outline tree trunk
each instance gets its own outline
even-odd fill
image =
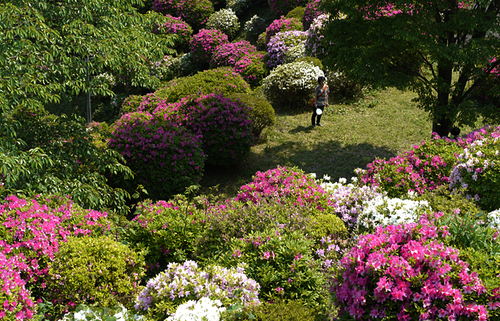
[[[449,136],[448,135],[453,124],[452,123],[447,117],[443,116],[442,116],[438,119],[434,119],[433,122],[432,132],[438,133],[437,134],[442,137],[447,136]]]

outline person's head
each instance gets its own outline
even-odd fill
[[[323,84],[325,82],[326,78],[323,76],[319,76],[318,78],[318,82],[319,84]]]

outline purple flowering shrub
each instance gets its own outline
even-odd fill
[[[269,69],[266,64],[264,60],[268,52],[258,51],[243,56],[235,63],[234,67],[234,71],[240,74],[250,85],[255,86],[259,86],[264,78],[269,74]]]
[[[214,11],[213,3],[208,0],[153,0],[153,10],[165,14],[171,15],[175,17],[179,17],[195,29],[199,28],[205,24],[208,18]]]
[[[225,308],[237,303],[245,305],[258,305],[260,285],[254,280],[248,277],[244,267],[227,268],[212,264],[203,268],[193,261],[186,261],[182,264],[176,263],[170,263],[167,269],[148,281],[146,286],[136,299],[135,310],[146,312],[146,315],[162,320],[175,313],[178,306],[190,300],[196,300],[204,297],[208,297],[213,300],[220,300]]]
[[[175,49],[182,49],[187,48],[188,43],[189,44],[193,34],[193,30],[191,26],[187,23],[183,21],[181,17],[175,17],[171,15],[167,14],[165,15],[167,22],[162,25],[158,25],[154,32],[161,34],[174,34],[178,36],[175,40]]]
[[[213,68],[224,66],[229,66],[234,67],[241,57],[246,56],[253,53],[257,51],[255,46],[246,40],[242,40],[237,42],[231,43],[222,44],[217,47],[213,53],[212,57],[210,61],[210,67]]]
[[[463,150],[455,141],[448,139],[443,139],[435,138],[427,142],[423,141],[420,145],[416,145],[410,150],[388,160],[378,159],[367,165],[367,170],[357,169],[356,171],[361,183],[373,186],[380,186],[381,190],[387,192],[388,197],[394,197],[405,196],[410,191],[422,194],[427,191],[436,189],[438,186],[449,183],[449,177],[453,168],[456,163],[456,156]]]
[[[303,25],[303,29],[304,31],[308,30],[313,22],[319,15],[324,14],[324,12],[320,10],[320,5],[322,0],[313,0],[309,2],[308,3],[304,10],[303,20],[302,21]]]
[[[326,52],[327,45],[323,43],[324,34],[323,36],[325,25],[329,18],[329,14],[322,14],[314,19],[308,31],[307,35],[307,39],[305,43],[305,52],[307,56],[316,57],[322,59],[329,55],[327,51]]]
[[[215,29],[201,29],[198,33],[194,35],[191,41],[190,46],[190,51],[193,61],[201,66],[208,66],[214,52],[218,46],[229,43],[228,36],[219,30]]]
[[[218,166],[227,166],[241,162],[249,152],[254,140],[251,124],[250,113],[250,107],[237,100],[232,100],[220,94],[207,94],[195,99],[189,100],[180,107],[180,113],[186,128],[192,132],[196,136],[201,138],[203,151],[207,156],[205,163]]]
[[[293,47],[300,45],[304,45],[307,39],[307,32],[295,30],[291,31],[280,32],[273,36],[270,40],[267,45],[268,59],[267,63],[270,69],[275,67],[284,63],[284,59],[286,52],[290,50]]]
[[[485,286],[476,273],[469,270],[468,264],[460,259],[458,250],[443,244],[441,240],[449,234],[446,227],[438,228],[434,225],[432,217],[422,216],[418,223],[403,225],[392,225],[385,227],[378,227],[373,234],[360,235],[356,245],[343,257],[333,282],[332,291],[336,303],[344,313],[355,319],[372,320],[390,317],[400,320],[431,320],[444,319],[457,320],[462,317],[483,320],[488,319],[488,314],[495,309],[494,305],[489,312],[488,305],[481,303],[488,299]],[[497,293],[496,298],[492,297],[495,306],[499,298]],[[443,215],[438,212],[436,216]]]
[[[263,33],[259,35],[257,42],[258,48],[264,50],[272,37],[280,32],[291,31],[295,30],[302,31],[302,23],[295,18],[287,18],[282,15],[279,19],[275,19],[266,29]]]
[[[167,199],[174,194],[184,191],[185,187],[198,183],[203,174],[204,164],[204,156],[201,147],[199,134],[194,134],[185,128],[180,126],[176,122],[166,121],[162,118],[146,112],[137,112],[124,115],[114,123],[114,127],[107,145],[123,154],[128,166],[136,173],[135,182],[144,186],[148,192],[149,197],[156,200]]]
[[[272,11],[279,15],[284,15],[288,13],[288,12],[296,7],[302,6],[302,7],[306,5],[308,2],[307,0],[268,0],[268,4]]]

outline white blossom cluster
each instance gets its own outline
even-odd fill
[[[488,213],[487,217],[489,224],[489,226],[498,230],[500,230],[500,209],[498,209]]]
[[[378,226],[383,226],[405,224],[417,222],[423,213],[432,209],[428,202],[424,200],[420,201],[395,198],[390,198],[386,196],[379,196],[367,202],[366,203],[364,208],[358,219],[358,228],[373,229]]]
[[[301,43],[297,45],[292,47],[286,52],[284,54],[283,62],[285,63],[289,63],[293,62],[299,58],[305,57],[306,56],[305,51],[305,44]]]
[[[100,321],[108,320],[112,318],[117,321],[121,321],[144,320],[143,316],[133,314],[129,313],[125,307],[122,306],[117,309],[107,309],[107,314],[100,311],[93,310],[89,307],[85,307],[81,309],[77,309],[77,311],[73,313],[68,313],[59,321],[85,321],[89,320]]]
[[[222,9],[217,11],[210,15],[207,21],[206,25],[207,29],[216,29],[226,34],[230,38],[234,37],[238,31],[240,27],[240,23],[238,17],[232,9]]]
[[[222,305],[221,300],[216,300],[212,301],[209,297],[203,297],[197,301],[191,300],[179,306],[176,311],[175,314],[166,319],[166,321],[220,321],[220,314],[226,310]]]
[[[116,85],[116,81],[115,77],[111,74],[105,72],[95,76],[95,77],[97,81],[101,83],[105,83],[110,87],[112,87]]]

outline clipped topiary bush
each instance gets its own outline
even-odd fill
[[[206,24],[206,28],[219,30],[228,36],[229,39],[233,39],[236,35],[240,28],[240,23],[238,17],[232,9],[222,9],[217,11],[210,15],[208,19]]]
[[[126,160],[128,165],[136,174],[136,182],[143,185],[147,190],[150,198],[157,200],[167,199],[174,194],[183,192],[186,187],[198,183],[202,176],[204,167],[204,156],[200,144],[201,137],[180,126],[175,122],[165,121],[162,117],[154,116],[147,112],[137,112],[124,115],[113,124],[112,138],[108,141],[109,146],[120,152]]]
[[[267,99],[275,106],[280,106],[295,109],[309,107],[309,103],[311,95],[317,85],[317,80],[319,76],[324,76],[324,73],[317,67],[309,63],[303,62],[294,62],[287,64],[279,65],[262,81],[263,91]]]
[[[249,152],[254,139],[251,129],[250,108],[239,100],[234,101],[219,94],[211,94],[207,95],[203,95],[199,98],[191,100],[181,106],[180,111],[185,122],[185,127],[196,135],[201,135],[203,150],[207,156],[206,163],[217,166],[227,166],[239,163],[244,159]]]
[[[269,74],[269,69],[265,61],[268,52],[259,51],[244,56],[239,60],[235,63],[234,71],[241,75],[250,85],[255,86],[259,86],[264,78]]]
[[[268,4],[272,11],[279,15],[284,15],[296,7],[304,6],[309,2],[306,0],[268,0]]]
[[[199,72],[195,75],[188,77],[180,78],[170,81],[164,89],[165,92],[168,96],[167,102],[171,103],[180,101],[184,97],[203,94],[220,94],[227,96],[233,93],[250,93],[250,85],[243,79],[241,75],[235,72],[229,67],[220,67],[218,68]]]
[[[216,29],[201,29],[198,33],[194,35],[191,41],[190,46],[190,51],[192,60],[197,64],[202,67],[208,67],[210,61],[212,57],[213,53],[218,46],[224,44],[229,43],[228,36],[221,31]]]
[[[193,34],[193,30],[191,26],[179,17],[175,17],[171,15],[167,14],[165,15],[167,22],[162,25],[158,25],[156,29],[155,29],[157,33],[162,34],[173,34],[177,35],[175,42],[175,48],[179,51],[183,51],[187,48],[189,44]]]
[[[233,100],[239,99],[246,105],[251,108],[250,113],[250,118],[252,121],[252,132],[254,137],[258,138],[262,132],[264,128],[274,126],[276,122],[275,112],[270,103],[265,99],[256,97],[250,94],[235,93],[228,96]]]
[[[307,38],[307,32],[295,30],[291,31],[280,32],[273,36],[270,40],[267,45],[268,58],[267,63],[270,69],[275,67],[284,63],[285,54],[292,48],[300,45],[304,45]]]
[[[223,44],[218,46],[213,53],[212,57],[210,61],[210,67],[213,68],[225,66],[229,66],[234,67],[241,57],[246,56],[257,51],[255,46],[254,46],[247,41],[243,40],[238,42]]]
[[[305,7],[301,6],[298,6],[293,9],[286,14],[285,18],[289,19],[292,18],[299,20],[297,21],[302,21],[304,13]]]
[[[305,45],[302,43],[292,47],[287,51],[284,54],[283,59],[283,63],[290,63],[295,61],[298,59],[303,58],[306,56],[305,49]]]
[[[210,15],[214,12],[213,4],[208,0],[153,0],[153,10],[165,14],[169,14],[176,17],[179,17],[195,29],[198,29],[205,24]]]
[[[127,246],[107,236],[84,238],[70,237],[60,248],[49,270],[49,276],[47,287],[52,297],[60,303],[70,302],[83,303],[98,303],[103,306],[115,306],[121,303],[127,306],[131,306],[140,289],[139,284],[141,278],[144,274],[144,260],[143,255],[134,251]]]
[[[320,5],[322,0],[313,0],[309,2],[308,2],[306,6],[305,5],[304,13],[302,21],[303,25],[303,30],[305,31],[309,29],[313,21],[320,15],[324,13],[320,9]]]

